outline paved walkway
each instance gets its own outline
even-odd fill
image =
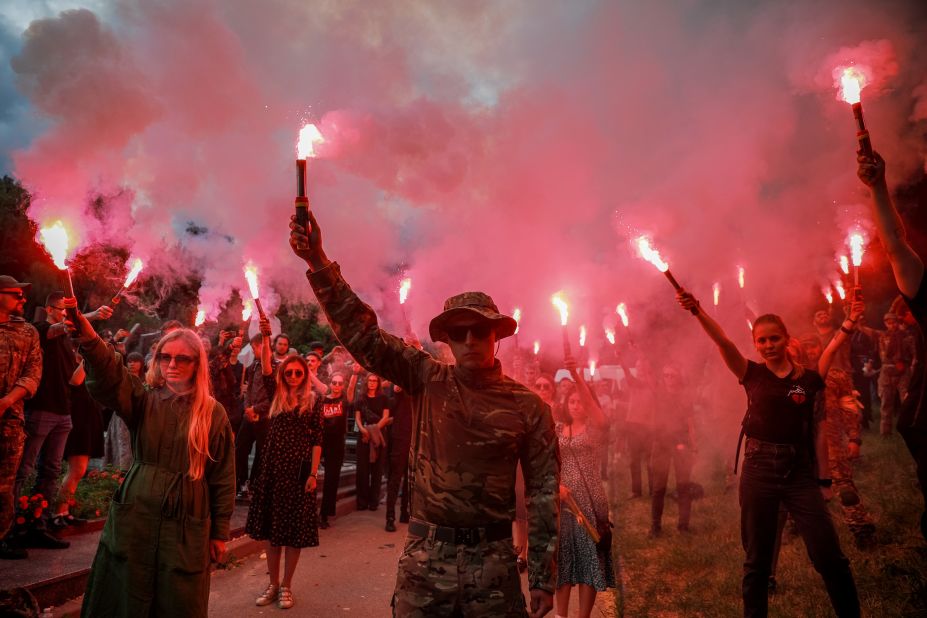
[[[384,512],[382,507],[378,512],[356,512],[334,520],[331,529],[321,531],[320,546],[303,550],[293,583],[293,589],[296,605],[284,613],[274,605],[262,608],[254,606],[254,600],[267,585],[266,563],[258,552],[247,557],[241,565],[227,571],[218,571],[213,575],[209,604],[210,616],[226,618],[232,616],[304,616],[309,617],[358,616],[373,618],[390,616],[390,601],[395,582],[396,566],[406,536],[404,524],[394,533],[384,532]],[[600,594],[593,616],[614,618],[613,594]],[[570,616],[577,615],[576,608],[572,606]]]

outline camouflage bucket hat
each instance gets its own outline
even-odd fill
[[[31,283],[19,282],[13,277],[6,275],[0,275],[0,289],[18,289],[25,290],[30,288],[32,284]]]
[[[494,323],[497,340],[513,335],[517,327],[517,323],[512,317],[501,314],[490,296],[481,292],[466,292],[446,299],[443,312],[434,318],[429,325],[429,334],[432,340],[436,342],[446,341],[445,329],[449,322],[457,317],[466,315],[475,316]]]

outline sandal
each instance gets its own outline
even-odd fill
[[[265,606],[271,604],[277,596],[278,590],[279,587],[272,584],[269,584],[264,592],[256,599],[255,604],[258,606]]]
[[[281,586],[278,593],[278,607],[281,609],[288,609],[294,606],[294,600],[290,588],[285,587]]]

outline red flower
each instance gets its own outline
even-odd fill
[[[41,507],[43,508],[47,508],[48,506],[48,502],[44,500],[41,503]]]
[[[20,504],[20,507],[24,509],[28,506],[29,500],[27,496],[20,496],[19,500]]]
[[[124,481],[125,479],[124,478],[120,478],[118,481],[118,484],[121,485]]]
[[[101,514],[101,512],[98,508],[95,512],[95,516],[99,517]]]
[[[109,477],[109,474],[105,471],[100,474],[101,479],[102,478],[104,478],[104,479]]]
[[[40,496],[38,495],[33,495],[30,499],[31,502],[37,502]]]
[[[41,508],[36,508],[33,514],[35,519],[39,519],[41,517],[43,509]]]
[[[16,518],[16,522],[18,525],[22,525],[25,524],[26,521],[24,517],[21,516]]]

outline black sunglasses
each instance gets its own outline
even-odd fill
[[[1,294],[12,296],[19,300],[26,300],[26,295],[21,291],[0,291],[0,295]]]
[[[447,327],[446,332],[449,339],[454,342],[459,343],[466,341],[468,332],[472,334],[475,340],[486,340],[494,330],[493,326],[488,323],[480,323],[471,325],[457,326]]]
[[[157,353],[156,360],[163,365],[170,365],[172,361],[178,366],[191,366],[196,360],[196,358],[191,356],[182,354],[176,355],[172,355],[164,353]]]
[[[339,380],[340,381],[333,381],[330,383],[332,387],[333,386],[340,386],[344,385],[344,382]]]
[[[302,377],[306,374],[300,369],[288,369],[283,372],[286,377]]]

